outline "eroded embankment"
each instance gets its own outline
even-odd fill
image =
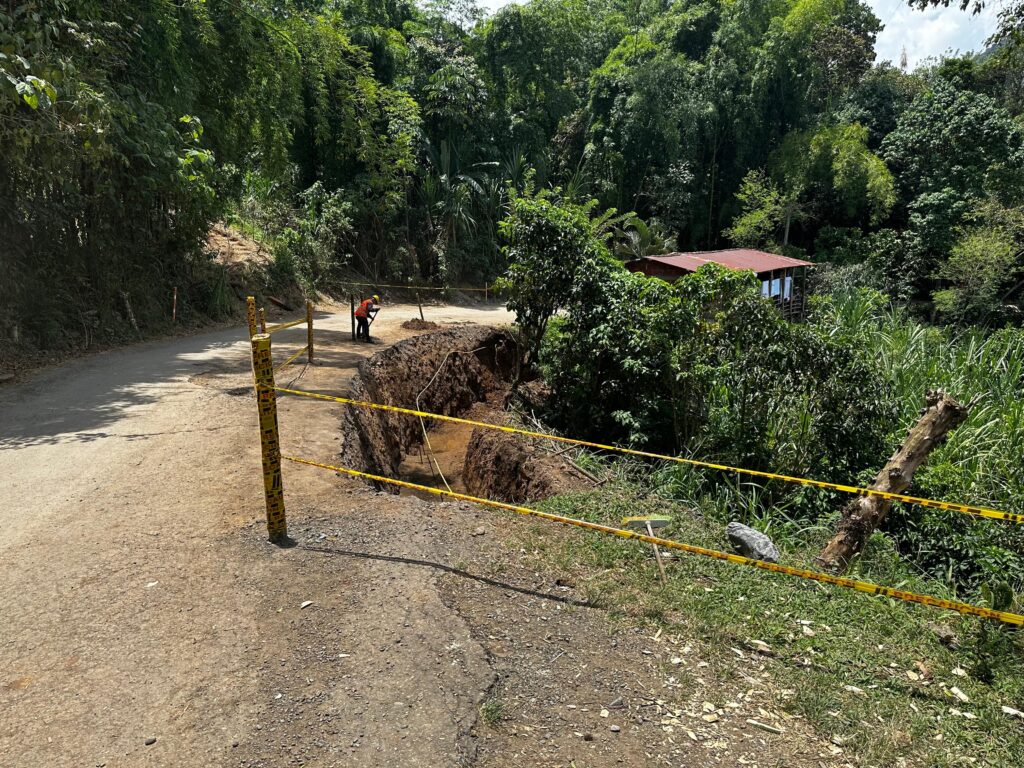
[[[466,449],[462,480],[469,494],[511,503],[523,503],[574,490],[583,490],[590,487],[566,461],[542,449],[533,441],[493,430],[478,427],[474,429]]]
[[[536,441],[481,428],[472,428],[424,420],[435,454],[429,447],[422,455],[423,428],[417,417],[374,409],[352,408],[343,417],[344,442],[341,457],[343,465],[388,477],[398,477],[432,485],[444,483],[454,489],[497,500],[513,502],[529,501],[586,486],[566,461],[543,449]],[[495,328],[471,326],[430,333],[408,339],[378,353],[361,364],[351,391],[352,398],[500,424],[508,419],[506,407],[512,395],[516,350],[515,340],[506,332]],[[420,456],[419,461],[404,461],[412,455]]]
[[[502,408],[512,384],[516,355],[516,344],[507,332],[489,327],[469,326],[430,333],[408,339],[376,354],[361,364],[351,390],[351,398],[416,409],[447,415],[462,415],[478,402],[493,402],[496,408]],[[418,417],[372,409],[352,408],[344,415],[342,425],[345,438],[341,456],[343,465],[390,477],[399,477],[403,456],[422,441],[422,431]]]

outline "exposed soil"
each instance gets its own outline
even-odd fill
[[[360,365],[358,376],[352,387],[352,398],[449,415],[465,413],[473,404],[490,398],[495,405],[503,404],[511,379],[516,354],[514,341],[506,332],[490,328],[468,326],[414,337],[382,351]],[[423,428],[418,417],[378,410],[353,408],[344,416],[342,427],[345,440],[340,454],[344,465],[390,477],[398,476],[405,454],[421,443]]]
[[[536,501],[556,494],[591,487],[586,476],[564,459],[552,454],[532,440],[492,430],[375,410],[354,409],[346,417],[343,430],[347,437],[341,453],[344,464],[387,476],[398,476],[419,483],[508,502]],[[512,397],[515,344],[508,333],[478,328],[459,328],[407,339],[363,362],[352,392],[356,399],[408,407],[490,423],[506,423],[509,417],[503,408]],[[397,492],[394,487],[381,484],[380,491]],[[527,389],[527,394],[543,389],[535,385]]]
[[[729,679],[713,679],[684,641],[626,626],[589,605],[582,589],[546,575],[537,556],[514,546],[536,523],[464,505],[383,494],[320,469],[286,464],[283,475],[292,549],[266,543],[254,402],[236,393],[252,384],[247,340],[238,328],[97,354],[0,390],[0,468],[11,502],[0,510],[0,743],[0,766],[18,768],[161,766],[384,766],[660,766],[749,765],[817,768],[836,765],[829,745],[802,722],[772,711],[762,662],[748,655]],[[407,336],[391,306],[374,326],[381,345],[352,343],[346,306],[316,313],[317,364],[279,370],[278,382],[324,393],[410,397],[442,361],[434,347],[405,345],[353,385],[356,368],[370,354]],[[278,411],[283,452],[336,463],[347,406],[282,396]],[[502,357],[465,353],[465,364],[440,389],[460,409],[479,404],[503,369]],[[433,309],[435,322],[503,322],[509,316],[488,307]],[[286,356],[305,341],[302,327],[273,335],[275,355]],[[448,340],[466,347],[502,334],[487,328],[467,328]],[[753,717],[784,732],[775,736],[745,722]],[[418,421],[399,431],[413,447]],[[579,534],[546,527],[548,537]],[[415,347],[436,361],[418,361]],[[446,405],[424,399],[427,410]]]
[[[251,264],[266,265],[271,259],[271,255],[266,247],[254,240],[230,228],[221,222],[213,226],[207,234],[206,249],[212,253],[216,261],[232,269]]]
[[[546,498],[553,495],[593,487],[586,478],[567,461],[540,448],[535,441],[483,428],[474,428],[465,451],[465,462],[462,477],[467,491],[472,495],[513,503],[521,503]]]
[[[402,323],[401,327],[408,330],[424,331],[427,330],[435,330],[441,327],[435,323],[417,318],[413,318]]]

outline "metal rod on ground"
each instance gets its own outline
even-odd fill
[[[307,300],[306,305],[307,335],[307,342],[308,362],[313,365],[314,355],[313,328],[313,305],[311,301]]]
[[[247,323],[250,339],[257,334],[257,315],[255,302],[255,298],[252,296],[248,296],[246,300],[247,304]]]
[[[256,397],[258,410],[268,535],[271,542],[278,544],[288,541],[281,471],[281,460],[270,334],[255,334],[251,339],[252,360],[256,383]]]
[[[424,316],[419,292],[417,290],[416,294],[416,298],[420,316],[421,322],[424,322]]]
[[[266,333],[267,331],[265,309],[261,307],[258,311],[258,324],[260,333]]]
[[[657,538],[654,533],[654,527],[663,528],[671,522],[671,518],[664,515],[653,515],[651,516],[628,517],[620,521],[623,529],[635,531],[645,530],[652,541],[650,542],[654,551],[656,561],[662,586],[667,586],[667,580],[661,555],[658,545],[653,539]]]
[[[657,544],[652,543],[657,565],[659,571],[661,582],[663,586],[667,586],[667,581],[662,560],[660,551]],[[649,536],[654,537],[654,532],[649,519],[646,523],[646,529]]]
[[[176,318],[177,296],[177,286],[173,287],[172,306],[172,324],[176,324]]]

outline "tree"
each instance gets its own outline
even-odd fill
[[[937,277],[947,285],[932,294],[936,308],[946,319],[958,323],[997,324],[1010,319],[1021,320],[1021,308],[1007,302],[1021,290],[1020,278],[1024,268],[1024,210],[1003,208],[993,201],[986,201],[971,217],[974,221],[963,228],[948,257],[938,268]]]
[[[736,196],[742,206],[742,212],[733,222],[732,226],[724,231],[724,235],[737,245],[748,247],[762,247],[772,243],[784,224],[792,220],[795,209],[795,198],[784,198],[775,184],[762,170],[753,170],[747,174]]]
[[[591,200],[582,205],[558,198],[557,191],[545,190],[535,193],[529,189],[511,198],[509,215],[500,223],[500,231],[506,243],[504,250],[509,264],[503,283],[508,295],[507,307],[515,313],[523,347],[521,355],[522,364],[527,370],[535,363],[549,321],[569,301],[581,275],[597,269],[612,259],[601,233],[609,219],[608,213],[594,220],[591,215],[597,201]]]
[[[613,250],[615,255],[625,260],[639,259],[645,256],[661,255],[675,250],[675,239],[665,231],[657,220],[647,222],[635,215],[628,218],[623,226],[615,229]]]
[[[1018,200],[1024,191],[1024,131],[991,97],[959,89],[939,78],[931,89],[919,95],[901,117],[883,144],[883,157],[895,174],[898,188],[904,200],[912,200],[919,195],[953,188],[964,198],[982,197],[987,189],[997,193],[1006,203]]]

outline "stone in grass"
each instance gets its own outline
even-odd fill
[[[731,545],[736,552],[744,556],[755,559],[774,563],[779,561],[780,552],[768,536],[756,530],[737,522],[732,522],[727,525],[726,532]]]

